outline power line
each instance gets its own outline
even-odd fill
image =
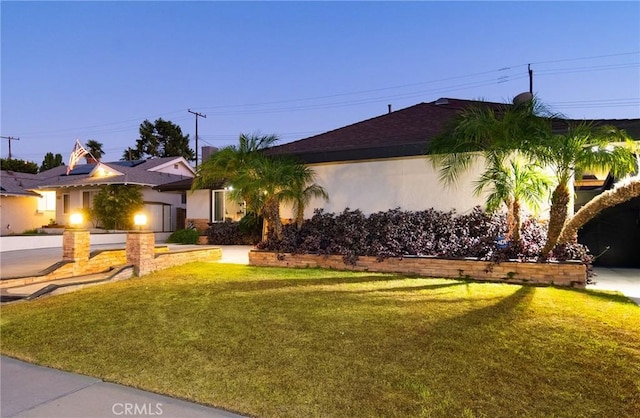
[[[212,113],[216,115],[234,115],[261,114],[328,109],[384,102],[391,100],[409,99],[429,94],[445,93],[516,81],[526,78],[525,72],[517,72],[522,68],[526,67],[527,63],[502,67],[496,70],[484,71],[463,75],[386,87],[325,95],[321,96],[244,104],[230,104],[205,107],[201,109],[220,109]],[[96,136],[127,131],[137,126],[130,123],[144,118],[137,118],[116,122],[93,125],[77,128],[66,128],[43,132],[20,132],[21,136],[40,137],[67,133],[77,136]],[[557,68],[536,68],[536,74],[543,76],[593,71],[614,70],[637,67],[639,63],[624,63],[593,66],[585,66]],[[379,95],[372,97],[363,97],[344,100],[329,100],[352,96],[367,95],[373,93],[437,84],[442,84],[447,81],[470,79],[466,82],[456,83],[402,93]],[[575,61],[582,61],[634,55],[639,55],[637,51],[623,53],[530,62],[536,65]],[[160,116],[174,114],[182,111],[163,112]],[[171,118],[175,121],[182,121],[188,118]],[[495,78],[485,76],[490,74],[496,74]],[[273,106],[287,104],[291,106]]]

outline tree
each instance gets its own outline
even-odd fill
[[[564,226],[558,239],[558,244],[564,244],[575,240],[577,235],[578,230],[604,210],[630,200],[636,197],[640,197],[640,177],[637,175],[617,184],[613,189],[605,191],[594,198],[581,207],[576,214],[567,221]]]
[[[328,200],[329,196],[324,188],[315,183],[315,174],[313,170],[303,164],[297,164],[293,169],[298,172],[294,172],[292,182],[285,187],[281,193],[281,200],[286,203],[292,203],[295,216],[295,221],[298,229],[300,229],[304,220],[304,211],[313,198],[318,198]]]
[[[198,189],[209,188],[217,184],[234,184],[231,180],[237,177],[241,169],[246,166],[251,166],[253,160],[262,158],[261,151],[278,142],[278,137],[274,135],[262,135],[255,133],[250,135],[244,134],[240,134],[238,145],[227,146],[212,155],[198,166],[192,189],[194,190]],[[259,209],[258,205],[253,203],[257,198],[248,194],[247,190],[235,189],[235,195],[246,203],[248,212],[258,213]]]
[[[129,229],[132,224],[134,214],[143,207],[143,198],[141,190],[139,186],[127,185],[107,185],[101,187],[98,193],[95,195],[92,209],[100,225],[106,229]]]
[[[314,175],[313,170],[296,161],[289,158],[266,156],[262,151],[279,139],[273,135],[262,136],[257,134],[251,135],[241,134],[238,146],[229,146],[212,155],[199,166],[193,189],[206,188],[216,183],[232,186],[231,196],[245,201],[248,212],[257,214],[265,219],[266,224],[277,238],[281,237],[282,226],[279,209],[280,203],[287,201],[295,202],[295,188],[299,192],[327,194],[322,188],[312,183]],[[305,197],[300,195],[297,209],[304,211]]]
[[[37,163],[29,161],[18,159],[0,159],[0,169],[3,170],[26,173],[37,174],[38,170],[38,166]]]
[[[52,152],[48,152],[44,157],[42,164],[40,167],[40,172],[42,172],[59,166],[63,166],[64,164],[62,155],[58,153],[54,156]]]
[[[153,124],[149,120],[145,120],[139,127],[140,138],[136,140],[136,144],[135,148],[128,147],[123,153],[122,160],[134,159],[135,160],[147,157],[162,157],[181,156],[188,160],[194,160],[195,156],[194,152],[189,146],[189,135],[183,135],[180,127],[159,117]]]
[[[104,154],[103,144],[95,140],[89,139],[86,144],[86,148],[89,154],[85,156],[87,162],[92,161],[94,158],[96,162],[100,160]]]
[[[560,124],[564,120],[548,112],[542,104],[534,97],[533,100],[512,105],[496,113],[488,108],[474,108],[464,111],[451,129],[435,139],[427,152],[434,165],[440,168],[440,179],[448,184],[457,181],[458,175],[469,168],[471,161],[483,155],[490,164],[503,160],[517,149],[533,163],[549,168],[555,173],[555,187],[552,193],[547,238],[541,253],[543,259],[553,250],[567,218],[573,177],[579,177],[586,169],[608,170],[618,177],[634,171],[634,154],[626,147],[615,143],[628,140],[627,135],[611,126],[597,127],[588,122],[573,123],[567,122],[563,134],[553,134],[552,123]]]
[[[568,206],[571,200],[573,182],[573,178],[581,178],[583,173],[587,170],[610,171],[615,177],[621,177],[634,171],[635,167],[635,157],[629,147],[620,145],[615,143],[630,141],[629,137],[623,132],[611,126],[594,127],[592,123],[581,122],[576,124],[569,123],[565,133],[548,136],[538,144],[534,144],[527,150],[543,164],[551,168],[555,174],[557,184],[552,194],[547,239],[542,250],[542,257],[546,257],[554,248],[568,217]]]
[[[491,189],[486,201],[487,210],[494,211],[503,205],[507,208],[508,228],[507,235],[514,241],[519,241],[520,221],[520,211],[523,204],[535,210],[546,195],[550,182],[521,149],[538,143],[551,134],[551,127],[549,122],[540,116],[549,113],[536,99],[508,106],[503,106],[495,110],[487,106],[476,106],[464,109],[451,126],[442,134],[435,137],[429,146],[427,154],[434,167],[439,169],[439,179],[446,185],[454,184],[459,181],[460,175],[469,169],[474,160],[482,159],[486,166],[485,170],[476,182],[475,193],[480,194],[487,188]]]
[[[552,183],[551,177],[536,165],[531,163],[517,154],[504,166],[502,162],[495,159],[490,159],[491,162],[480,178],[475,183],[475,191],[476,195],[480,194],[487,188],[491,189],[486,199],[486,208],[488,212],[493,212],[499,209],[503,204],[507,207],[508,218],[507,222],[508,226],[507,238],[514,242],[520,242],[521,218],[521,210],[523,202],[534,211],[538,211],[543,199],[547,195]]]

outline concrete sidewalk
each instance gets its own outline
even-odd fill
[[[230,418],[243,416],[226,411],[103,381],[99,379],[30,364],[1,355],[0,360],[0,380],[1,384],[0,409],[0,417],[5,418],[13,417],[72,418],[138,416],[151,416],[171,418]]]
[[[640,269],[628,268],[600,267],[595,267],[594,271],[597,275],[592,279],[595,283],[587,286],[587,289],[609,291],[616,291],[621,293],[632,300],[640,306]]]

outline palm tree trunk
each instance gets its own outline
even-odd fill
[[[612,207],[630,200],[636,197],[640,197],[640,177],[637,177],[627,184],[604,192],[597,196],[582,207],[578,211],[566,224],[563,229],[558,240],[559,244],[567,243],[577,239],[577,233],[579,229],[605,209]]]
[[[507,240],[511,241],[514,240],[515,225],[514,206],[514,202],[510,200],[504,200],[507,207],[507,217],[506,221],[507,225]]]
[[[282,235],[282,223],[280,218],[279,209],[279,203],[277,199],[271,199],[268,200],[265,205],[264,212],[264,216],[268,223],[269,228],[277,239],[281,239]]]
[[[556,187],[552,195],[549,222],[546,242],[541,252],[541,258],[546,258],[556,245],[557,242],[567,217],[568,209],[568,205],[570,200],[570,196],[568,188],[566,184],[561,182]]]
[[[298,203],[297,208],[296,220],[297,230],[301,229],[304,219],[304,206],[300,203]]]
[[[515,199],[512,204],[512,215],[513,219],[512,234],[511,238],[512,242],[517,243],[520,241],[521,217],[519,200]]]

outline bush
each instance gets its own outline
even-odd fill
[[[174,232],[168,237],[166,241],[167,243],[190,244],[198,244],[198,239],[200,234],[197,230],[193,229],[182,229]]]
[[[312,218],[305,221],[299,230],[293,225],[284,225],[282,239],[278,240],[271,236],[265,241],[258,244],[258,248],[273,251],[291,253],[339,254],[347,264],[355,264],[359,256],[372,256],[381,261],[388,257],[419,256],[433,256],[449,258],[468,257],[497,262],[513,259],[524,261],[538,261],[546,236],[546,225],[528,218],[522,223],[521,242],[510,242],[504,247],[498,245],[500,238],[506,234],[506,217],[501,214],[489,214],[477,207],[467,214],[458,216],[455,211],[444,212],[432,209],[421,211],[402,211],[398,209],[375,213],[366,218],[359,210],[352,211],[347,209],[338,215],[317,210]],[[576,244],[555,247],[551,260],[563,261],[570,259],[583,261],[590,273],[592,258],[585,246]]]
[[[94,198],[92,215],[94,215],[99,224],[105,229],[130,229],[132,225],[134,213],[144,207],[142,191],[140,186],[115,184],[111,185],[101,186],[99,191]]]
[[[261,222],[241,222],[224,221],[220,223],[211,223],[206,232],[209,244],[222,245],[256,245],[261,239]]]

